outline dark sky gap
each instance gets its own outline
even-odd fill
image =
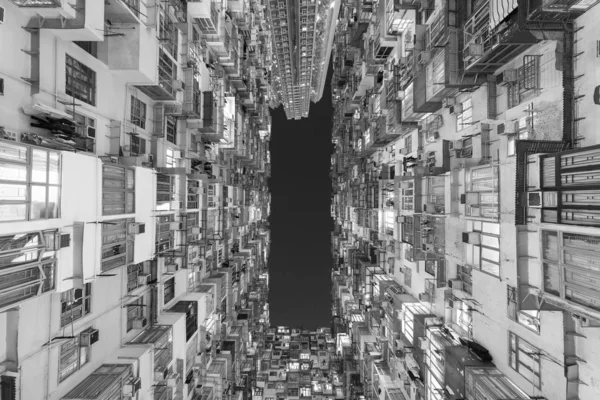
[[[331,96],[331,70],[330,66],[321,102],[311,105],[308,119],[287,121],[282,106],[272,112],[273,125],[270,145],[272,174],[269,183],[271,195],[271,213],[269,219],[272,239],[269,258],[270,286],[269,294],[271,325],[303,326],[306,330],[329,325],[331,317],[331,287],[330,274],[332,264],[330,234],[332,227],[330,212],[331,183],[330,177],[332,105]]]

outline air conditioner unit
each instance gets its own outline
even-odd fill
[[[168,273],[174,273],[178,271],[178,264],[167,264],[166,267]]]
[[[483,44],[474,43],[470,43],[467,48],[468,49],[464,49],[467,50],[468,57],[472,58],[477,57],[481,57],[483,54]]]
[[[406,148],[402,148],[400,151],[400,154],[405,155],[409,154],[410,150],[411,149]]]
[[[88,347],[92,345],[98,341],[99,339],[99,330],[97,329],[89,329],[80,333],[80,346],[83,347]]]
[[[428,293],[419,293],[418,296],[419,301],[424,302],[428,302],[430,301],[430,297]]]
[[[190,187],[188,191],[192,194],[200,194],[202,193],[202,189],[199,187]]]
[[[448,280],[448,287],[452,289],[461,290],[462,290],[463,286],[463,282],[459,279],[450,279],[452,280]]]
[[[395,317],[399,320],[403,320],[404,318],[404,311],[400,310],[395,310]]]
[[[151,275],[149,274],[138,274],[138,285],[146,285],[151,278]]]
[[[131,223],[129,224],[128,225],[128,232],[129,234],[133,234],[135,235],[145,233],[145,224],[143,223]]]
[[[515,69],[508,69],[496,76],[496,84],[504,86],[508,85],[517,81],[517,70]]]
[[[435,250],[434,246],[431,244],[422,244],[422,250],[426,252],[434,252]]]
[[[133,378],[122,386],[122,392],[123,396],[128,397],[132,397],[130,398],[136,397],[137,393],[140,391],[141,387],[141,380],[138,376],[138,378]]]
[[[404,100],[405,96],[405,91],[401,90],[398,90],[397,92],[396,99],[399,100]]]
[[[181,230],[181,223],[179,222],[171,222],[170,225],[170,230]]]
[[[509,135],[516,134],[518,131],[517,121],[507,121],[504,123],[502,123],[497,126],[497,131],[498,135]]]
[[[92,126],[87,126],[86,129],[86,136],[91,138],[95,138],[96,136],[96,128]]]
[[[465,232],[467,233],[462,233],[462,238],[464,243],[472,244],[476,244],[477,245],[481,244],[481,234],[478,232]]]
[[[418,60],[417,60],[419,64],[425,64],[429,62],[431,57],[431,53],[427,51],[423,51],[418,54]]]
[[[141,329],[145,327],[147,323],[147,319],[145,318],[134,318],[132,322],[132,327],[135,329]]]
[[[534,192],[528,192],[527,195],[527,206],[533,208],[542,208],[543,204],[542,197],[542,192],[538,191]]]
[[[406,217],[404,216],[397,216],[397,223],[405,223],[406,221]]]
[[[191,229],[191,233],[194,234],[200,234],[201,232],[201,228],[199,227],[192,227]]]
[[[418,340],[419,348],[422,350],[429,350],[430,346],[430,342],[428,338],[424,337],[419,337]]]
[[[185,88],[185,84],[183,81],[176,79],[177,80],[173,80],[172,84],[173,90],[179,91],[183,91]]]

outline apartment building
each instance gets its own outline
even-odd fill
[[[0,398],[5,399],[220,399],[234,394],[247,375],[239,366],[252,360],[246,349],[253,348],[252,332],[268,324],[268,273],[265,265],[271,241],[267,221],[271,201],[266,185],[270,170],[269,142],[271,121],[268,113],[270,41],[258,33],[269,26],[257,1],[189,1],[1,0],[0,5],[0,249]]]
[[[274,51],[273,70],[273,87],[274,91],[273,106],[283,105],[286,115],[288,119],[299,119],[308,116],[311,101],[316,102],[322,98],[334,35],[335,24],[341,3],[340,0],[297,0],[279,1],[273,0],[266,3],[268,14],[272,29],[272,47]]]
[[[595,30],[591,22],[600,15],[600,8],[595,1],[399,1],[380,2],[354,1],[342,3],[333,46],[334,151],[331,174],[333,186],[332,213],[337,225],[332,233],[334,334],[343,335],[348,350],[348,363],[357,363],[351,398],[432,399],[593,399],[600,395],[597,373],[599,313],[595,245],[600,234],[596,220],[597,135],[592,124],[598,109],[592,98],[598,64]]]

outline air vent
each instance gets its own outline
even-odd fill
[[[3,7],[0,7],[0,24],[4,22],[5,11]]]
[[[460,197],[460,204],[466,204],[466,194],[461,194]]]
[[[62,234],[60,237],[60,248],[65,248],[70,247],[71,237],[71,235],[69,234]]]
[[[96,128],[92,126],[88,126],[86,132],[87,136],[93,138],[97,137],[96,136]]]
[[[0,78],[0,95],[4,95],[4,79],[2,78]],[[2,10],[1,7],[0,9],[1,10]],[[0,10],[0,14],[1,14],[1,12]]]

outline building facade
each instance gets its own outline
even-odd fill
[[[253,333],[269,323],[267,300],[270,196],[268,191],[270,119],[268,105],[271,48],[269,38],[259,33],[269,29],[260,1],[119,1],[4,0],[0,2],[0,244],[0,399],[220,399],[240,392],[248,373],[244,366],[252,363]]]
[[[342,3],[333,49],[334,150],[331,174],[333,186],[332,215],[337,221],[332,235],[334,335],[344,335],[357,376],[351,398],[391,398],[400,400],[517,399],[591,399],[600,396],[598,380],[599,291],[595,243],[600,234],[595,203],[598,138],[593,124],[598,106],[593,102],[594,72],[598,66],[594,28],[588,24],[600,15],[600,8],[595,1],[398,1],[381,2],[351,1]]]
[[[266,3],[272,29],[273,67],[273,90],[272,107],[282,105],[288,119],[299,119],[308,116],[311,101],[316,102],[322,98],[334,35],[335,23],[341,2],[337,0],[287,0],[281,1],[273,0]]]

